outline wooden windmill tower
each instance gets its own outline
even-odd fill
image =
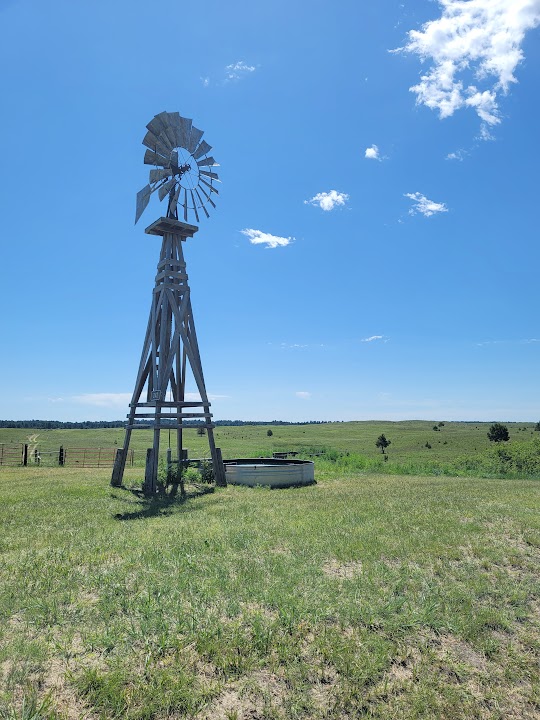
[[[187,223],[189,212],[199,221],[199,210],[209,217],[207,205],[215,206],[212,196],[217,190],[218,175],[210,169],[218,164],[208,154],[211,148],[202,138],[203,132],[192,125],[192,121],[174,113],[161,112],[149,122],[143,143],[147,148],[143,163],[155,166],[150,172],[149,183],[137,194],[136,223],[148,204],[151,194],[157,190],[160,201],[168,197],[167,216],[160,218],[145,230],[146,234],[163,237],[147,329],[130,409],[123,448],[118,451],[111,482],[113,486],[121,486],[132,431],[141,427],[154,427],[153,447],[148,449],[144,485],[145,493],[156,493],[160,438],[162,428],[175,430],[178,462],[183,458],[183,422],[187,419],[201,419],[207,434],[216,485],[226,485],[221,453],[214,443],[212,415],[205,384],[193,317],[186,265],[181,244],[193,236],[199,227]],[[186,379],[189,375],[194,381],[200,398],[186,400]],[[183,221],[177,216],[181,209]]]

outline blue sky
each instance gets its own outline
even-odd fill
[[[538,197],[540,81],[540,0],[380,0],[374,1],[216,0],[200,3],[82,0],[0,0],[2,87],[2,253],[0,287],[2,306],[2,419],[117,419],[125,416],[141,352],[160,244],[143,229],[167,209],[154,197],[140,222],[134,227],[135,194],[148,180],[141,142],[151,117],[165,109],[192,118],[214,150],[222,183],[216,208],[185,249],[206,382],[216,419],[352,420],[357,419],[540,420],[538,277]]]

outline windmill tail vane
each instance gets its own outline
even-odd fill
[[[220,181],[217,173],[213,169],[219,165],[213,157],[208,155],[212,148],[206,141],[202,140],[203,132],[194,126],[191,119],[180,116],[178,112],[162,112],[155,116],[147,125],[147,132],[141,143],[147,148],[144,157],[144,164],[155,166],[150,170],[148,184],[137,193],[135,224],[137,223],[148,204],[153,193],[157,191],[160,202],[168,196],[167,216],[178,219],[179,205],[182,209],[183,219],[186,223],[191,216],[200,221],[199,210],[209,217],[208,206],[216,207],[212,195],[219,194],[216,185]]]

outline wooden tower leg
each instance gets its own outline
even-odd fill
[[[124,444],[114,468],[111,484],[119,486],[122,482],[132,430],[141,427],[153,427],[153,445],[148,452],[144,489],[149,494],[155,494],[157,484],[161,428],[176,428],[177,460],[181,469],[183,456],[183,419],[202,418],[207,432],[210,452],[216,485],[227,485],[220,451],[215,445],[212,416],[206,390],[191,306],[190,292],[181,243],[193,235],[197,228],[172,218],[162,218],[145,230],[147,234],[163,236],[151,308],[139,369],[130,407]],[[186,373],[189,366],[201,400],[185,401]],[[149,420],[149,425],[140,424],[141,419]]]

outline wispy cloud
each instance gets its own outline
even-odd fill
[[[210,84],[210,79],[207,75],[206,77],[202,77],[200,78],[203,85],[203,87],[208,87]]]
[[[421,193],[417,192],[415,193],[406,193],[404,196],[412,200],[414,204],[412,208],[409,210],[409,214],[413,215],[419,213],[427,217],[429,217],[437,213],[448,212],[448,209],[445,203],[438,203],[429,199]]]
[[[68,399],[78,404],[100,407],[109,407],[128,406],[132,396],[130,393],[88,393],[74,396]]]
[[[479,342],[475,343],[479,347],[491,346],[496,345],[524,345],[540,343],[540,339],[536,338],[525,338],[527,339],[515,340],[491,340]]]
[[[256,229],[246,229],[239,231],[247,237],[252,244],[264,244],[268,248],[272,248],[283,247],[288,245],[296,239],[293,237],[283,237],[272,235]]]
[[[237,81],[256,71],[256,66],[250,65],[241,60],[234,63],[230,64],[225,67],[226,81]]]
[[[388,342],[389,338],[383,335],[374,335],[369,337],[363,338],[362,337],[361,342],[368,343],[379,341]]]
[[[311,393],[306,391],[298,391],[295,393],[296,397],[297,397],[301,399],[310,399],[311,397]]]
[[[304,204],[309,204],[320,207],[324,211],[330,211],[339,206],[344,206],[349,199],[349,195],[332,189],[330,192],[323,192],[319,193],[312,198],[304,201]]]
[[[457,150],[457,151],[449,153],[448,154],[445,159],[450,160],[454,160],[462,162],[467,155],[470,154],[465,150],[461,149]]]
[[[508,93],[511,84],[517,82],[514,72],[525,56],[521,48],[526,32],[540,25],[540,0],[438,0],[442,10],[441,17],[424,24],[420,30],[409,30],[406,46],[395,50],[417,54],[422,60],[430,63],[429,69],[410,90],[417,95],[417,103],[438,111],[441,118],[451,117],[458,109],[472,108],[482,120],[481,139],[490,139],[491,135],[488,128],[500,123],[499,95]]]
[[[382,161],[382,158],[381,158],[379,149],[377,145],[373,144],[373,145],[365,149],[365,158],[380,161]]]

